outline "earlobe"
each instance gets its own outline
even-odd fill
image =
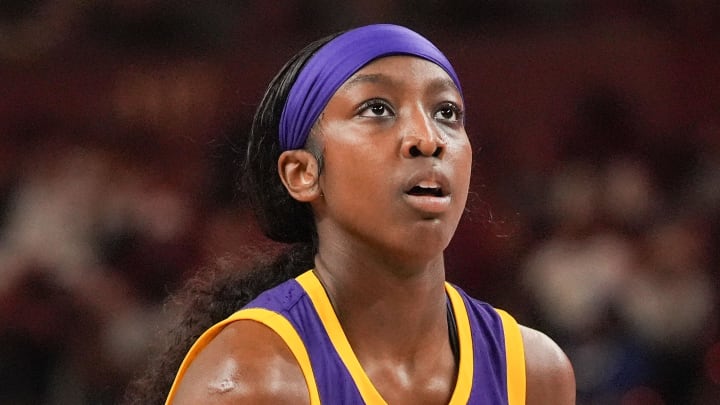
[[[319,168],[317,160],[312,154],[305,150],[290,150],[282,153],[278,159],[278,170],[281,180],[291,196],[295,199],[302,202],[309,202],[314,200],[322,194],[319,185]]]

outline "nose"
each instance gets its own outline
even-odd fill
[[[423,157],[442,157],[446,147],[446,142],[440,131],[428,117],[419,113],[411,119],[410,127],[406,129],[406,133],[402,142],[402,156],[408,158]]]

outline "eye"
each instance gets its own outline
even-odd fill
[[[371,100],[364,103],[360,108],[359,115],[363,117],[389,117],[395,115],[389,105],[385,101],[381,100]]]
[[[462,120],[463,113],[458,106],[453,103],[445,103],[437,110],[435,114],[435,118],[442,121],[453,122],[457,122]]]

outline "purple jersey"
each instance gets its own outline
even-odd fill
[[[242,319],[251,319],[267,325],[282,337],[297,359],[309,388],[311,404],[382,404],[386,403],[363,370],[348,341],[324,289],[311,270],[299,276],[263,293],[245,307],[224,321],[214,326],[201,336],[188,354],[179,371],[167,402],[169,404],[175,391],[175,387],[194,357],[227,323]],[[456,324],[459,348],[458,378],[449,404],[519,405],[525,403],[525,376],[523,347],[518,325],[508,314],[470,297],[458,288],[446,282],[446,288]]]

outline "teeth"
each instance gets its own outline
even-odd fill
[[[418,184],[418,187],[429,189],[433,189],[441,187],[435,182],[429,181],[423,181]]]

